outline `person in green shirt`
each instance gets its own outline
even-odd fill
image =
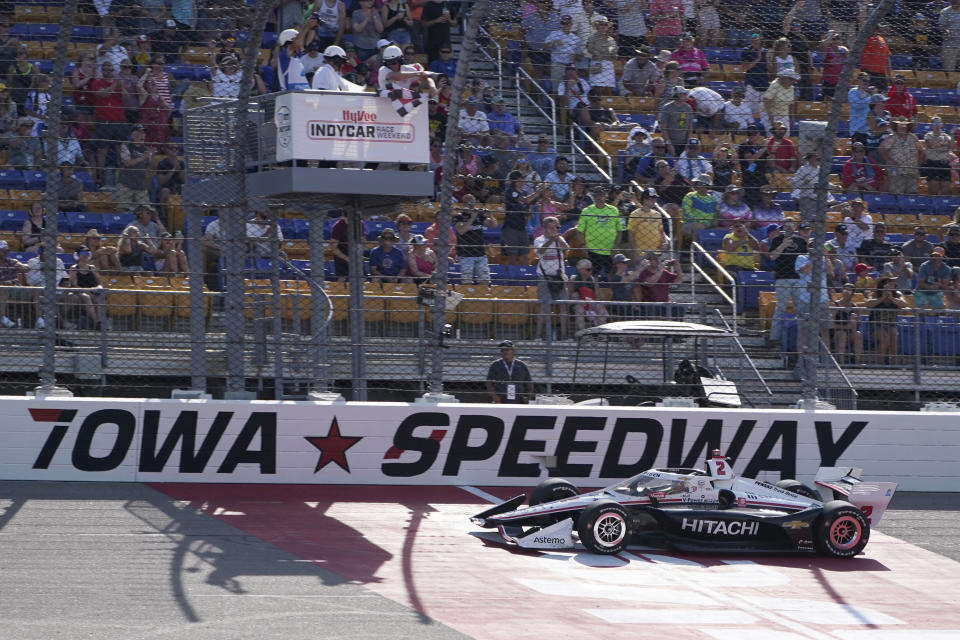
[[[605,274],[610,272],[612,268],[612,254],[624,227],[617,208],[613,205],[607,203],[608,187],[603,185],[596,185],[591,191],[593,203],[582,210],[576,227],[584,236],[589,259],[596,270]]]
[[[713,227],[716,219],[718,206],[721,199],[720,193],[710,190],[711,180],[709,174],[701,174],[692,181],[695,189],[684,196],[681,207],[683,219],[682,234],[695,240],[698,232],[704,229]]]

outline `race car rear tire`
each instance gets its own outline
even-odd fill
[[[834,500],[824,504],[822,512],[814,523],[813,534],[815,547],[823,555],[838,558],[852,558],[859,554],[866,545],[869,539],[870,529],[869,523],[864,513],[857,507],[845,501]]]
[[[796,480],[790,479],[778,481],[775,485],[780,488],[785,489],[803,497],[813,499],[818,501],[822,501],[822,496],[820,492]]]
[[[580,541],[588,551],[599,554],[608,555],[615,554],[621,551],[626,547],[629,537],[629,514],[623,507],[612,501],[600,501],[594,503],[582,511],[577,521],[577,529]]]
[[[529,505],[533,506],[579,495],[578,489],[571,483],[561,478],[548,478],[539,483],[530,494]]]

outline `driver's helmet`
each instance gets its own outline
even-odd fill
[[[346,61],[347,56],[344,50],[340,46],[334,45],[330,45],[324,50],[323,55],[326,60],[337,60],[342,63]]]
[[[399,46],[392,45],[385,48],[383,54],[383,60],[384,64],[387,64],[395,62],[404,63],[403,53]]]
[[[277,41],[278,45],[284,46],[295,40],[299,34],[298,30],[292,28],[282,31],[280,34]]]

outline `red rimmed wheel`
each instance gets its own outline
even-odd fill
[[[825,504],[822,513],[814,525],[814,540],[817,550],[824,555],[840,558],[851,558],[859,554],[868,543],[870,528],[866,517],[860,509],[850,503],[842,501],[832,501]]]

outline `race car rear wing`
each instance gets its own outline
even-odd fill
[[[860,508],[864,512],[872,527],[879,523],[897,487],[897,483],[885,482],[865,482],[860,479],[863,469],[848,467],[819,468],[814,481],[818,486],[832,491],[834,499],[843,499]]]

